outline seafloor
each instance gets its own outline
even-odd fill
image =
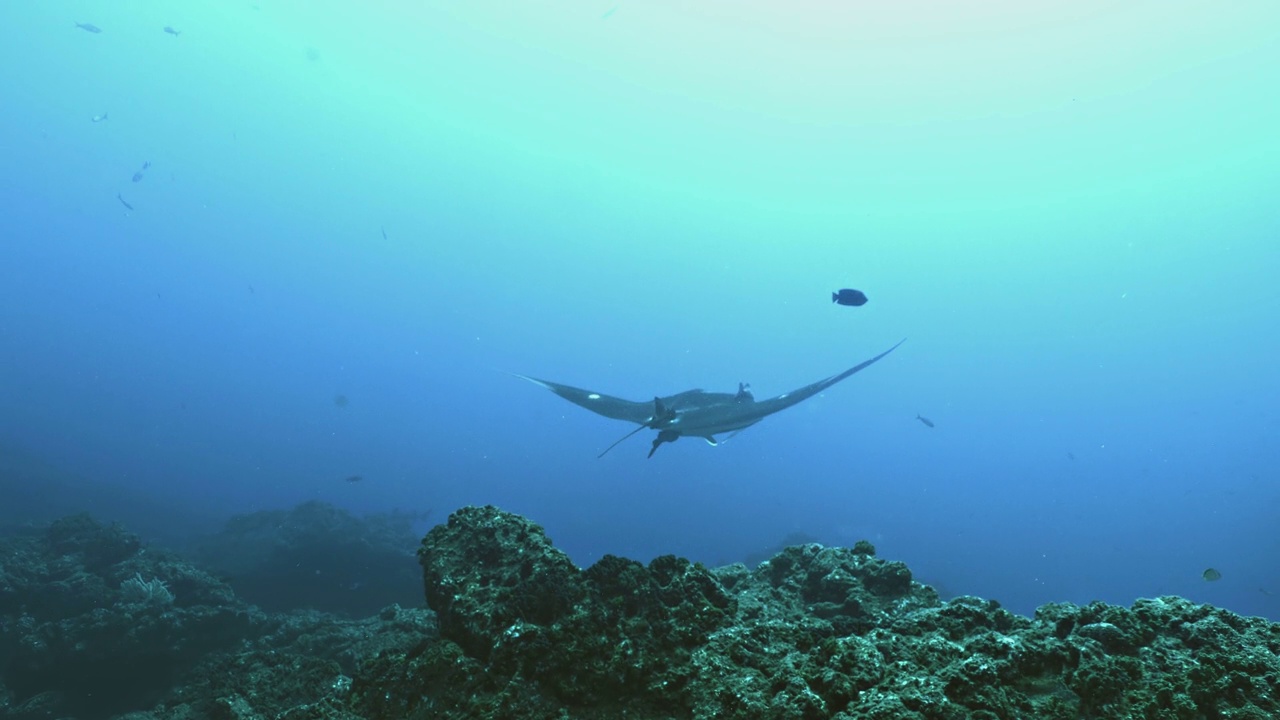
[[[80,515],[0,539],[0,717],[27,720],[61,718],[199,719],[424,718],[878,718],[886,720],[994,718],[1280,718],[1280,625],[1173,597],[1137,601],[1133,606],[1046,604],[1030,619],[1009,613],[992,601],[966,596],[943,602],[902,563],[878,559],[868,543],[845,549],[806,544],[787,548],[753,570],[740,564],[713,569],[669,555],[645,564],[611,556],[580,570],[530,521],[492,507],[464,507],[425,535],[414,559],[388,525],[362,526],[340,511],[312,504],[297,511],[236,521],[222,535],[183,555],[146,546],[130,533]],[[395,596],[407,576],[414,586],[403,603],[362,616],[358,598]]]

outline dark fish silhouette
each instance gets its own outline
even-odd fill
[[[149,160],[142,165],[141,169],[134,173],[132,177],[132,182],[136,183],[141,181],[144,176],[144,171],[148,169],[151,165]]]
[[[868,300],[865,294],[859,290],[851,289],[843,289],[832,293],[832,302],[846,306],[863,306]]]
[[[387,233],[384,226],[379,229],[381,230],[381,234],[384,240],[388,239]]]
[[[1208,568],[1202,572],[1203,579],[1208,582],[1214,582],[1220,580],[1222,576],[1221,572],[1214,568]]]
[[[82,23],[76,22],[75,27],[82,29],[86,31],[94,34],[98,34],[102,32],[100,28],[92,24],[88,23]]]
[[[121,204],[131,211],[134,210],[133,206],[126,201],[122,198],[121,194],[117,193],[117,198]]]
[[[181,32],[175,29],[170,26],[165,26],[163,29],[164,32],[176,36],[180,36]]]
[[[918,420],[926,426],[930,428],[934,428],[935,426],[934,422],[929,419],[917,414],[916,419]]]
[[[352,483],[358,483],[363,479],[361,475],[352,475],[345,478],[345,482]]]

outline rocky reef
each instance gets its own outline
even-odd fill
[[[137,537],[116,526],[102,526],[85,514],[57,520],[41,532],[5,539],[0,546],[0,716],[20,718],[67,717],[107,717],[156,702],[186,678],[210,654],[233,649],[243,640],[263,631],[269,620],[235,597],[226,585],[171,553],[145,548]]]
[[[1137,601],[1130,609],[1103,604],[1043,606],[1032,619],[1011,614],[992,601],[967,596],[943,602],[901,563],[878,558],[869,543],[841,549],[813,544],[788,547],[754,569],[738,565],[712,569],[669,555],[644,564],[610,555],[587,569],[577,568],[533,522],[493,507],[466,507],[428,532],[417,551],[427,608],[388,607],[361,621],[309,610],[266,614],[233,596],[228,587],[169,556],[142,548],[131,536],[80,517],[57,522],[43,535],[5,541],[0,569],[0,717],[7,718],[321,718],[866,718],[940,720],[1016,718],[1280,718],[1280,625],[1172,597]]]
[[[565,709],[571,717],[810,718],[1262,718],[1280,715],[1280,626],[1172,597],[1140,601],[1128,609],[1101,604],[1043,606],[1032,619],[1013,615],[994,602],[966,596],[942,603],[933,589],[915,582],[905,564],[877,558],[867,542],[848,549],[806,545],[789,547],[753,570],[738,564],[714,570],[667,555],[644,565],[612,556],[580,571],[529,521],[491,507],[461,509],[426,536],[419,552],[428,604],[437,613],[440,639],[410,657],[381,659],[356,689],[365,710],[403,717],[560,717]]]
[[[311,501],[287,510],[266,510],[232,517],[219,532],[202,537],[188,549],[193,560],[226,578],[238,596],[270,613],[306,608],[352,617],[368,616],[393,603],[408,605],[421,604],[420,573],[412,558],[417,539],[411,529],[414,523],[426,519],[428,514],[388,513],[359,517],[326,503]]]

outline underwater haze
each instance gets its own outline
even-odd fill
[[[845,546],[864,538],[944,593],[986,596],[1021,614],[1049,601],[1128,603],[1168,593],[1280,620],[1280,332],[1280,92],[1280,7],[1273,2],[835,3],[485,0],[473,2],[98,2],[6,3],[0,21],[0,204],[0,468],[5,474],[0,519],[12,525],[84,509],[156,538],[206,532],[231,515],[322,500],[357,513],[431,509],[434,523],[464,504],[490,504],[531,517],[583,567],[610,553],[644,561],[669,552],[716,565],[758,559],[789,536]],[[515,376],[527,375],[640,402],[694,388],[730,393],[746,382],[759,400],[804,387],[879,354],[907,340],[875,365],[713,447],[695,437],[664,445],[646,460],[655,432],[647,429],[596,458],[636,424],[599,417]],[[867,293],[865,306],[833,305],[830,294],[845,287]]]

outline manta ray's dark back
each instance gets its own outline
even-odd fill
[[[773,414],[793,406],[825,390],[882,359],[902,344],[905,338],[883,352],[842,372],[786,393],[761,401],[756,401],[741,382],[738,393],[712,393],[699,390],[691,390],[647,401],[632,401],[584,389],[521,375],[517,376],[546,388],[562,398],[602,416],[635,423],[639,426],[605,450],[601,456],[627,438],[646,428],[659,431],[649,453],[650,458],[660,445],[687,436],[703,438],[712,445],[717,444],[716,434],[736,433]]]

